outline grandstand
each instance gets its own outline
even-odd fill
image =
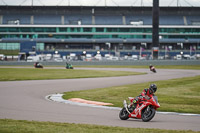
[[[0,6],[0,50],[18,50],[22,53],[28,54],[31,51],[36,51],[37,54],[46,54],[50,53],[53,54],[56,50],[63,56],[72,53],[79,55],[83,54],[83,51],[95,55],[97,51],[104,55],[109,53],[117,56],[132,55],[141,55],[150,56],[152,52],[152,7],[132,7],[94,6]],[[200,54],[200,7],[160,7],[159,28],[159,36],[160,40],[159,51],[159,56],[164,56],[167,54],[169,58],[183,52],[191,55]]]

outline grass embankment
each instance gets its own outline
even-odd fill
[[[178,112],[191,113],[195,113],[200,114],[200,81],[200,76],[195,76],[197,77],[192,77],[176,79],[161,81],[159,81],[153,82],[157,84],[158,88],[156,94],[158,97],[159,102],[161,106],[158,110],[161,111]],[[143,89],[148,87],[148,86],[152,83],[148,82],[147,83],[137,84],[128,85],[97,89],[80,91],[72,92],[67,92],[63,97],[64,99],[75,98],[81,98],[89,100],[99,101],[112,103],[117,107],[122,107],[122,101],[128,97],[130,96],[134,97],[140,94],[143,90]]]
[[[189,130],[191,131],[184,131],[178,130],[180,131],[172,130],[152,129],[132,128],[115,127],[103,126],[94,125],[80,124],[59,123],[51,122],[39,122],[31,121],[17,120],[13,120],[1,119],[0,122],[0,132],[3,133],[29,133],[27,132],[36,133],[135,133],[162,133],[196,133],[196,132]]]
[[[110,71],[84,70],[78,70],[60,69],[43,69],[25,68],[0,68],[0,81],[5,81],[24,80],[35,80],[54,79],[64,79],[83,78],[88,78],[105,77],[124,76],[133,75],[146,74],[144,73],[135,72],[117,71]]]

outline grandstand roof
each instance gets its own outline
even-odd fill
[[[36,6],[40,5],[45,6],[51,5],[63,6],[69,5],[67,6],[117,6],[115,7],[124,6],[153,6],[153,0],[122,0],[124,1],[120,0],[59,0],[55,1],[49,0],[16,0],[0,0],[0,5],[17,5],[21,6],[23,5]],[[193,7],[200,6],[200,1],[196,0],[159,0],[159,5],[162,6],[174,6],[181,7],[186,6]]]
[[[88,9],[96,9],[104,11],[112,11],[118,13],[118,11],[130,11],[128,10],[140,11],[144,12],[145,11],[152,11],[152,7],[150,6],[141,7],[135,6],[129,6],[131,7],[123,6],[118,7],[114,6],[16,6],[4,5],[0,5],[0,12],[2,12],[6,10],[15,9],[19,11],[20,10],[24,11],[40,9],[45,10],[51,9],[56,10],[67,10],[69,9],[73,11],[74,8],[74,11],[77,11],[77,9],[81,10]],[[186,11],[189,13],[192,12],[194,13],[198,11],[199,13],[200,11],[200,7],[160,7],[160,11],[162,12],[163,11],[180,12],[179,13]],[[117,9],[119,10],[116,10]]]
[[[95,6],[0,6],[0,16],[1,24],[10,24],[14,21],[19,20],[21,24],[35,24],[37,25],[44,24],[48,25],[53,24],[60,25],[58,24],[66,25],[70,24],[71,25],[77,25],[80,20],[82,25],[124,25],[131,24],[131,22],[143,22],[142,26],[143,25],[152,25],[152,7],[132,7],[134,6],[126,7],[122,7],[106,6],[108,7],[99,6],[93,7]],[[199,15],[200,13],[200,7],[160,7],[160,25],[190,25],[198,23],[199,25],[200,19]]]

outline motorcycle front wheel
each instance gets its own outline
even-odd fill
[[[122,108],[122,109],[119,114],[119,118],[122,120],[126,120],[130,117],[128,117],[129,114],[125,108]]]
[[[155,112],[156,112],[154,108],[149,108],[148,112],[146,107],[146,109],[143,111],[142,115],[142,119],[144,122],[148,122],[149,121],[155,116]]]

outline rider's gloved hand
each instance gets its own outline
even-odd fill
[[[133,99],[133,103],[137,103],[137,102],[136,98],[134,101]]]
[[[141,101],[142,100],[145,100],[145,96],[140,96]]]

